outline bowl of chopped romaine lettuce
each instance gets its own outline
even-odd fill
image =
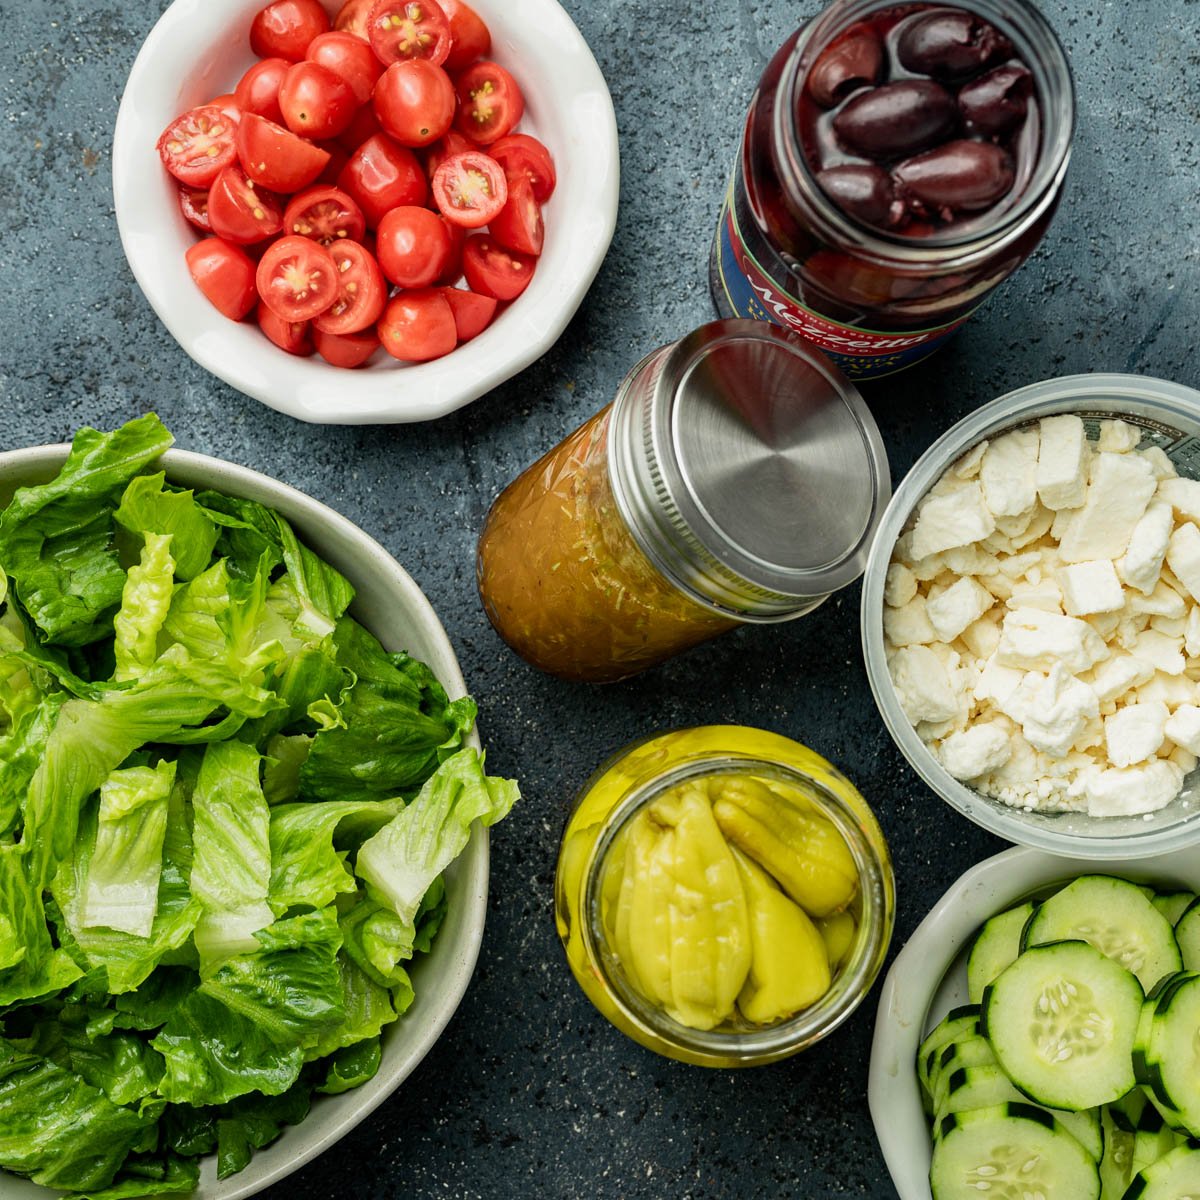
[[[485,776],[470,699],[446,635],[422,592],[383,548],[342,517],[293,489],[233,464],[176,450],[158,418],[150,414],[109,433],[81,429],[72,444],[0,454],[0,1162],[5,1200],[35,1200],[52,1190],[103,1199],[169,1194],[233,1200],[258,1192],[323,1151],[388,1097],[435,1043],[465,992],[481,943],[486,905],[489,827],[519,796],[515,782]]]

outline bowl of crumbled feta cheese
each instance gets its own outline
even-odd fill
[[[927,785],[964,815],[1007,840],[1069,855],[1118,859],[1165,851],[1200,840],[1200,462],[1200,391],[1134,375],[1082,375],[1035,384],[998,398],[952,428],[929,449],[898,488],[880,526],[864,578],[862,632],[868,675],[882,716],[898,746]]]

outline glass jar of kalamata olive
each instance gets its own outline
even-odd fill
[[[878,377],[906,367],[931,354],[1036,247],[1057,208],[1070,155],[1074,120],[1073,83],[1064,50],[1043,16],[1026,0],[970,0],[962,5],[839,0],[789,39],[770,62],[752,102],[712,253],[709,281],[720,314],[764,319],[798,331],[854,378]]]

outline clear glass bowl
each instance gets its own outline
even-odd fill
[[[946,432],[922,456],[896,490],[878,530],[864,577],[861,624],[866,669],[875,700],[890,734],[913,768],[937,795],[974,822],[1006,840],[1068,856],[1115,861],[1175,850],[1200,840],[1200,768],[1188,775],[1181,796],[1157,813],[1127,817],[1095,818],[1086,814],[1025,811],[984,796],[950,776],[915,731],[902,710],[886,662],[882,624],[885,575],[897,540],[918,503],[952,463],[981,441],[1054,414],[1074,413],[1085,419],[1120,418],[1143,429],[1143,445],[1158,444],[1169,454],[1181,476],[1200,479],[1200,392],[1177,384],[1135,375],[1097,374],[1072,376],[1040,382],[1009,393],[980,408]]]

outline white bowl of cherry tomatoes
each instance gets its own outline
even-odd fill
[[[122,243],[137,282],[170,332],[193,360],[241,391],[299,419],[327,423],[399,423],[437,418],[467,404],[534,362],[560,337],[599,269],[615,227],[619,174],[615,115],[603,77],[578,29],[555,0],[271,0],[175,0],[155,26],[134,63],[118,115],[113,150],[114,199]]]

